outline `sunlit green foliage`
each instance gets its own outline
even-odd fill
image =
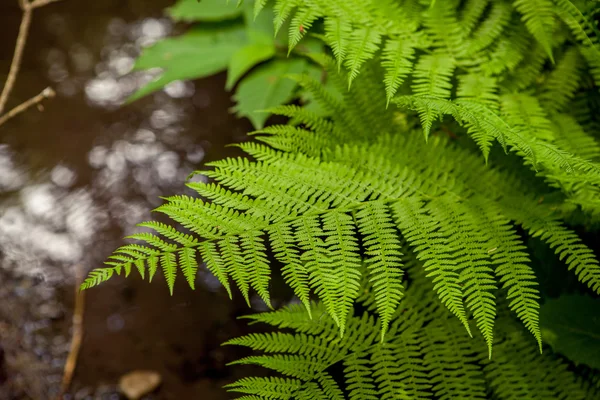
[[[231,342],[279,354],[241,360],[273,369],[288,378],[246,378],[229,387],[246,394],[246,399],[316,399],[449,398],[547,399],[596,398],[595,383],[578,379],[560,359],[550,354],[539,355],[547,332],[555,350],[593,367],[580,348],[565,347],[552,318],[539,321],[544,281],[535,275],[547,263],[556,262],[548,251],[541,262],[530,248],[533,237],[553,252],[564,270],[571,270],[581,284],[575,290],[600,295],[600,265],[597,257],[575,231],[597,231],[600,220],[600,94],[600,53],[595,16],[600,12],[588,2],[561,0],[397,0],[301,0],[247,1],[235,10],[223,0],[223,16],[245,16],[246,27],[234,22],[231,33],[244,29],[245,39],[229,57],[229,88],[245,75],[237,87],[238,113],[249,118],[258,129],[253,140],[239,145],[247,156],[216,161],[199,171],[209,182],[187,184],[198,196],[171,196],[156,210],[172,219],[172,225],[144,223],[155,232],[132,235],[139,243],[119,247],[103,268],[93,270],[81,288],[93,287],[117,274],[129,274],[133,266],[150,280],[161,267],[171,291],[179,273],[194,287],[198,267],[212,271],[232,297],[234,284],[248,303],[254,291],[269,307],[272,270],[277,267],[303,305],[251,318],[299,332],[256,335]],[[289,51],[308,44],[313,51],[256,65],[273,56],[273,41],[286,37]],[[263,126],[268,114],[256,114],[264,109],[289,119],[287,124]],[[345,383],[333,379],[328,369],[343,363]],[[182,19],[192,1],[182,1],[170,12]],[[586,347],[598,349],[598,339],[583,328]],[[249,36],[250,22],[263,17],[259,34]],[[216,1],[206,1],[213,19],[218,14]],[[364,315],[356,311],[357,301],[369,309]],[[215,60],[225,64],[225,55],[217,52]],[[287,104],[298,93],[301,103]]]

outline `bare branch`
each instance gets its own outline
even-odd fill
[[[56,2],[57,2],[62,0],[35,0],[30,3],[30,7],[33,9],[37,8]]]
[[[46,99],[54,97],[56,93],[51,87],[48,87],[42,91],[42,92],[19,105],[10,110],[9,112],[1,116],[0,117],[0,126],[10,119],[26,110],[32,106],[37,104]]]
[[[8,76],[0,97],[0,114],[2,114],[9,96],[16,80],[21,63],[23,52],[27,39],[32,17],[32,9],[27,0],[21,0],[20,3],[23,10],[23,14],[16,43],[15,51]]]
[[[81,282],[83,282],[84,274],[82,265],[78,264],[75,267],[76,271],[75,294],[75,303],[72,320],[72,339],[70,348],[66,363],[65,363],[62,383],[60,393],[57,399],[62,399],[69,388],[75,369],[80,347],[82,342],[83,334],[83,318],[85,307],[85,292],[78,289]]]
[[[23,14],[16,43],[15,50],[8,76],[3,89],[0,95],[0,116],[4,111],[5,107],[16,80],[22,61],[22,57],[27,40],[31,23],[33,10],[37,8],[61,0],[35,0],[31,2],[28,0],[19,0],[20,6],[23,11]]]

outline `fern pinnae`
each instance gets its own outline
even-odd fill
[[[283,263],[282,274],[285,280],[305,306],[308,313],[309,318],[312,318],[310,299],[309,274],[307,269],[301,261],[299,251],[296,247],[293,228],[290,224],[278,224],[270,226],[267,231],[269,235],[271,245],[276,258]]]
[[[325,235],[325,244],[328,248],[330,255],[329,269],[331,274],[327,279],[330,280],[329,286],[334,290],[341,333],[343,337],[347,317],[358,294],[360,278],[360,269],[361,260],[358,251],[358,245],[357,240],[354,234],[355,228],[352,217],[348,214],[336,212],[333,212],[323,215],[323,232]]]
[[[194,246],[198,243],[197,239],[190,235],[182,233],[172,226],[155,221],[149,221],[140,223],[136,226],[142,227],[149,228],[155,231],[159,234],[178,243],[179,244],[184,247],[190,247]]]
[[[291,52],[304,36],[305,32],[309,30],[316,19],[320,17],[314,8],[310,7],[300,6],[295,13],[290,22],[288,38],[288,57],[291,53]]]
[[[450,248],[446,245],[446,240],[437,230],[437,224],[430,216],[425,215],[424,204],[414,200],[406,200],[393,203],[394,218],[407,242],[414,247],[417,254],[417,258],[424,261],[423,266],[433,280],[434,288],[443,304],[460,320],[470,336],[472,336],[463,302],[464,294],[458,281],[459,277],[459,269],[450,253]]]
[[[148,267],[148,276],[149,282],[151,282],[156,273],[158,269],[159,256],[151,256],[146,260]]]
[[[438,198],[428,203],[428,208],[433,217],[438,221],[442,221],[440,229],[441,234],[447,237],[449,242],[454,244],[456,262],[461,269],[459,273],[458,284],[464,287],[465,303],[472,312],[477,325],[487,344],[490,358],[493,344],[493,332],[496,310],[493,292],[496,288],[487,247],[489,239],[473,220],[473,210],[463,204],[449,201],[443,198]]]
[[[457,89],[457,97],[460,99],[465,99],[479,103],[493,110],[497,110],[499,105],[498,84],[497,79],[494,77],[484,75],[480,73],[469,73],[458,76],[459,83]]]
[[[544,86],[544,92],[541,94],[540,99],[545,108],[553,114],[562,111],[570,100],[573,98],[576,91],[578,89],[581,78],[582,60],[578,50],[574,47],[567,50],[558,61],[555,69],[552,70],[547,79]]]
[[[270,0],[255,0],[253,10],[253,18],[256,19],[258,15],[264,8],[269,1]]]
[[[470,34],[483,16],[485,11],[489,4],[489,0],[469,0],[464,3],[461,10],[459,14],[461,26],[462,26],[464,30],[466,35]]]
[[[440,318],[432,324],[429,329],[423,330],[423,337],[422,342],[424,357],[424,365],[430,371],[430,375],[438,378],[430,381],[433,385],[431,389],[435,396],[441,400],[464,399],[487,399],[483,382],[483,377],[481,373],[473,362],[477,356],[472,350],[478,346],[469,346],[472,339],[460,334],[453,320]]]
[[[594,26],[593,22],[589,21],[575,5],[569,0],[552,0],[558,7],[557,14],[571,30],[576,39],[583,43],[586,48],[593,49],[597,57],[600,57],[600,51],[598,48],[599,32],[598,28]]]
[[[558,113],[552,116],[552,125],[557,144],[576,155],[588,160],[600,160],[600,143],[584,130],[580,124],[571,116],[567,114]]]
[[[582,243],[581,239],[572,231],[559,222],[557,218],[552,211],[544,208],[534,207],[533,202],[530,204],[524,204],[522,209],[518,210],[513,207],[508,206],[506,209],[512,219],[523,226],[529,233],[533,237],[538,237],[547,244],[567,265],[569,270],[575,269],[575,273],[581,282],[585,284],[600,295],[600,264],[591,249]]]
[[[358,353],[351,353],[353,354],[344,361],[344,373],[346,377],[346,384],[350,400],[378,400],[379,398],[372,376],[373,372],[371,369],[369,360],[365,358],[366,354]]]
[[[171,252],[176,251],[178,247],[174,244],[168,243],[157,236],[150,233],[143,232],[139,233],[135,233],[128,236],[125,238],[142,241],[158,249],[162,252]]]
[[[296,239],[299,246],[304,251],[301,256],[301,260],[305,263],[306,267],[309,272],[309,281],[316,294],[321,298],[327,311],[338,327],[342,327],[342,318],[339,309],[339,302],[337,301],[339,281],[331,278],[331,270],[324,266],[329,266],[331,261],[329,253],[325,243],[322,238],[324,234],[321,228],[318,216],[305,217],[299,219],[295,224],[296,230]]]
[[[174,253],[165,253],[160,256],[160,263],[171,295],[173,294],[174,284],[175,283],[177,267],[176,262],[176,257]]]
[[[196,275],[198,268],[198,263],[196,259],[196,250],[192,248],[184,248],[179,251],[179,264],[181,268],[183,274],[191,289],[195,289],[195,285]]]
[[[329,373],[324,371],[317,374],[316,379],[321,387],[326,398],[334,400],[345,400],[345,396],[341,389],[337,383]]]
[[[247,266],[250,284],[263,300],[268,307],[272,309],[269,293],[270,270],[266,256],[266,248],[260,234],[252,233],[240,235],[240,244],[244,253],[245,262]]]
[[[489,12],[473,33],[467,37],[468,43],[465,51],[466,55],[473,56],[480,52],[487,51],[493,44],[498,42],[510,21],[512,11],[509,5],[504,2],[494,2],[491,6]],[[473,3],[479,3],[479,0],[474,0]]]
[[[250,282],[249,270],[241,248],[237,238],[233,236],[226,236],[218,242],[221,252],[221,256],[224,265],[229,276],[231,276],[236,283],[249,307],[251,305],[249,296]]]
[[[251,395],[257,395],[257,399],[265,398],[280,399],[284,400],[292,398],[294,394],[302,385],[302,381],[297,379],[273,377],[251,377],[241,379],[231,384],[225,386],[229,391],[245,393]]]
[[[136,268],[142,279],[143,281],[145,278],[145,264],[143,260],[139,259],[138,259],[134,261],[134,264]]]
[[[387,39],[382,54],[382,65],[386,71],[384,80],[388,105],[406,78],[412,71],[416,44],[411,38],[407,37],[401,38]]]
[[[274,19],[275,35],[277,34],[294,9],[302,4],[300,0],[277,0],[274,5],[274,11],[275,15]]]
[[[496,205],[485,201],[477,205],[476,217],[483,230],[487,231],[487,235],[490,239],[488,252],[495,267],[494,271],[507,291],[507,298],[510,302],[508,307],[514,311],[527,329],[535,338],[541,353],[542,350],[542,340],[539,322],[539,304],[540,294],[536,287],[537,283],[534,271],[529,265],[530,260],[525,247],[509,221],[502,214]]]
[[[542,46],[552,62],[553,62],[552,48],[551,44],[554,24],[552,0],[514,0],[513,3],[515,7],[521,14],[526,27],[529,31]]]
[[[355,29],[350,36],[348,43],[348,54],[345,63],[346,67],[348,70],[348,88],[350,88],[354,79],[359,75],[360,69],[365,62],[372,57],[379,48],[382,36],[376,27],[366,27],[368,28]]]
[[[204,241],[199,244],[199,252],[207,268],[219,281],[223,285],[231,300],[232,296],[232,292],[229,283],[227,270],[215,243],[210,241]]]
[[[329,17],[325,19],[325,37],[332,50],[337,63],[338,71],[339,71],[346,57],[348,45],[348,38],[352,30],[352,24],[343,17]]]
[[[370,279],[376,293],[375,298],[379,315],[382,321],[381,340],[383,341],[393,315],[404,293],[402,264],[401,259],[400,244],[397,233],[394,228],[393,220],[385,204],[377,203],[369,203],[358,210],[356,216],[359,230],[363,238],[363,244],[367,258],[365,262],[370,271]]]
[[[501,96],[501,111],[504,118],[511,126],[527,135],[550,142],[554,139],[550,122],[547,117],[545,112],[535,97],[522,94],[514,94],[510,95],[505,95]]]

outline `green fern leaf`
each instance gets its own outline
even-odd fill
[[[423,260],[425,270],[429,272],[428,277],[433,278],[434,288],[443,304],[459,319],[467,331],[471,335],[463,302],[464,295],[459,282],[459,267],[450,254],[452,250],[450,247],[445,246],[446,238],[436,231],[436,222],[425,214],[423,204],[417,201],[402,201],[394,204],[393,210],[396,221],[408,243],[412,245],[418,253],[418,259]]]
[[[148,272],[149,282],[151,282],[156,273],[158,269],[158,265],[159,259],[157,256],[150,256],[147,260],[148,268]]]
[[[283,263],[282,274],[287,283],[293,288],[295,293],[305,306],[310,315],[310,302],[309,273],[306,267],[301,261],[299,251],[296,247],[294,237],[294,233],[291,226],[287,224],[277,224],[268,229],[269,236],[271,240],[271,245],[277,259]]]
[[[245,262],[247,266],[250,283],[268,307],[272,309],[269,296],[269,292],[270,270],[265,253],[267,252],[261,237],[255,234],[251,235],[242,235],[240,243],[244,253]]]
[[[386,88],[387,101],[389,105],[391,99],[396,93],[398,89],[412,70],[416,44],[414,41],[408,38],[401,38],[397,39],[387,39],[382,56],[382,65],[386,71],[384,81]]]
[[[171,253],[166,253],[161,255],[160,260],[161,265],[171,296],[173,293],[174,285],[176,277],[176,259],[175,254]]]
[[[404,289],[402,282],[403,276],[400,247],[398,236],[395,230],[392,218],[386,206],[382,204],[375,204],[371,203],[359,210],[356,216],[360,233],[364,236],[363,243],[367,257],[365,261],[370,271],[371,279],[376,295],[376,301],[379,315],[382,321],[382,341],[387,331],[392,317],[403,295]]]
[[[552,36],[554,23],[552,2],[549,0],[515,0],[513,3],[515,7],[521,14],[526,27],[529,31],[541,45],[552,61]]]
[[[381,41],[381,33],[375,28],[367,28],[363,29],[355,29],[349,37],[348,44],[347,57],[345,61],[345,65],[349,72],[348,79],[348,86],[350,87],[354,79],[359,75],[360,69],[365,62],[373,57],[375,52],[379,49],[379,44]]]
[[[338,70],[346,58],[349,38],[352,31],[352,27],[349,21],[345,19],[336,17],[325,18],[325,39],[330,46],[337,61],[338,66]]]
[[[196,253],[195,249],[189,248],[185,248],[180,251],[179,256],[179,265],[181,266],[182,272],[188,283],[191,289],[195,289],[195,282],[198,265],[196,258]]]

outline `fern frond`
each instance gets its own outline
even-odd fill
[[[501,399],[550,398],[584,400],[586,395],[594,393],[594,388],[579,380],[564,360],[546,352],[541,356],[507,316],[501,316],[501,328],[497,338],[497,351],[491,360],[485,357],[485,343],[466,337],[459,323],[440,312],[439,305],[428,296],[428,288],[423,289],[423,277],[415,273],[413,285],[407,291],[407,301],[402,310],[395,313],[385,342],[381,342],[379,335],[380,323],[366,312],[348,318],[348,335],[341,337],[328,329],[307,329],[306,325],[336,326],[329,317],[319,322],[307,318],[307,311],[298,304],[277,311],[250,316],[251,319],[293,330],[289,333],[279,332],[252,334],[231,340],[226,344],[248,347],[263,354],[243,358],[238,363],[260,365],[275,371],[281,376],[265,378],[244,378],[228,387],[236,391],[263,399],[289,398],[316,399],[362,399],[478,399],[497,398]],[[339,379],[333,380],[331,373],[335,370]],[[305,316],[304,322],[300,322],[299,312]],[[259,385],[265,385],[265,390],[260,390]]]
[[[451,254],[453,248],[446,246],[446,238],[436,229],[437,222],[425,214],[423,204],[417,201],[402,201],[394,204],[394,216],[407,241],[415,248],[419,260],[424,261],[423,267],[430,273],[426,276],[433,278],[434,288],[443,304],[459,319],[467,331],[471,335],[463,302],[464,293],[459,283],[459,267]]]
[[[310,316],[310,302],[309,298],[310,294],[309,279],[309,271],[301,260],[300,253],[295,241],[293,227],[287,224],[278,224],[269,228],[268,231],[271,241],[271,245],[277,259],[284,264],[282,274],[287,283],[294,289],[294,291],[305,306]]]
[[[388,39],[385,44],[382,56],[382,65],[386,71],[384,82],[386,87],[387,103],[392,99],[401,85],[412,70],[416,44],[411,38],[406,37],[404,38]]]
[[[232,294],[225,265],[215,243],[207,241],[205,241],[199,244],[199,249],[201,256],[205,263],[207,268],[219,281],[224,287],[228,293],[231,299]]]
[[[489,12],[482,21],[467,39],[468,41],[466,55],[475,55],[480,52],[488,50],[493,44],[502,39],[506,28],[510,21],[512,11],[509,5],[504,2],[494,2],[491,6]],[[475,5],[470,7],[479,11],[480,3],[486,4],[488,2],[482,2],[475,0],[468,3],[474,3]]]
[[[325,38],[327,42],[331,47],[338,64],[338,71],[342,64],[342,63],[346,58],[349,39],[352,29],[351,22],[342,17],[336,17],[332,16],[325,19]]]
[[[171,295],[173,294],[174,284],[176,277],[177,266],[176,263],[176,257],[174,253],[166,253],[161,255],[160,260],[161,266]]]
[[[554,22],[553,6],[551,0],[515,0],[513,3],[518,12],[523,16],[521,17],[530,33],[531,33],[544,49],[548,56],[552,59],[552,37]]]
[[[498,81],[493,77],[483,75],[480,73],[471,73],[458,76],[459,84],[457,90],[457,97],[480,103],[488,107],[493,110],[497,110],[498,108],[499,97],[498,92]]]
[[[579,85],[580,77],[580,72],[582,68],[582,61],[579,53],[576,48],[569,48],[558,62],[556,67],[550,74],[540,99],[547,110],[552,113],[558,112],[563,110],[567,104],[573,97]]]
[[[379,48],[379,44],[381,41],[381,34],[376,27],[368,27],[370,28],[359,29],[355,29],[351,34],[348,40],[348,45],[347,56],[345,60],[345,65],[349,71],[348,80],[348,86],[350,87],[353,81],[358,75],[363,64],[372,57]]]
[[[399,238],[396,232],[388,207],[382,204],[370,203],[359,210],[356,216],[360,233],[364,236],[363,242],[367,257],[365,261],[370,271],[370,279],[376,293],[375,299],[377,306],[378,313],[382,321],[382,340],[387,330],[392,317],[403,295],[404,289],[402,282],[403,276]]]
[[[437,199],[428,203],[428,208],[431,214],[437,221],[441,221],[440,234],[451,243],[450,247],[454,252],[457,264],[461,266],[457,282],[464,290],[465,303],[471,311],[486,342],[491,357],[493,338],[493,329],[496,310],[493,292],[496,288],[490,264],[488,243],[490,238],[481,231],[473,219],[473,211],[463,207],[461,203],[452,202],[447,199]]]
[[[552,131],[550,122],[536,98],[522,94],[518,95],[505,95],[501,96],[501,113],[507,123],[513,128],[526,135],[552,142],[554,138]]]
[[[200,263],[194,259],[198,252],[203,263],[230,291],[229,280],[233,280],[249,304],[251,289],[269,305],[270,266],[266,255],[269,246],[280,263],[285,280],[308,310],[312,293],[321,301],[320,315],[312,312],[314,323],[296,321],[309,332],[326,330],[339,341],[354,335],[350,326],[355,300],[364,297],[359,283],[368,281],[373,300],[369,307],[379,317],[380,331],[373,333],[378,344],[395,334],[394,315],[408,301],[403,278],[407,263],[399,244],[406,239],[411,256],[423,261],[424,271],[433,284],[431,289],[470,334],[470,312],[490,348],[493,341],[497,311],[494,289],[501,284],[507,289],[511,309],[539,342],[534,282],[525,251],[510,224],[522,225],[531,235],[540,235],[564,257],[567,265],[595,291],[600,287],[598,260],[561,221],[575,206],[588,216],[600,211],[600,167],[538,137],[547,131],[556,134],[543,106],[532,94],[506,92],[501,80],[493,76],[478,76],[463,64],[458,100],[451,100],[453,89],[445,83],[453,81],[455,60],[439,50],[421,56],[411,82],[427,95],[395,96],[393,103],[420,113],[427,109],[436,118],[449,115],[459,123],[443,128],[473,137],[487,158],[494,142],[513,152],[538,175],[514,173],[515,164],[497,165],[498,153],[487,167],[468,145],[435,132],[426,144],[418,136],[410,115],[386,109],[381,67],[374,62],[361,68],[361,78],[346,92],[344,73],[337,75],[335,60],[318,56],[340,93],[305,77],[296,77],[302,88],[331,113],[324,117],[298,106],[281,106],[275,110],[294,119],[288,127],[276,126],[263,130],[276,148],[250,141],[237,146],[248,156],[212,162],[203,174],[212,182],[188,185],[205,199],[171,195],[158,210],[173,219],[172,227],[156,223],[144,224],[157,232],[133,235],[149,246],[130,245],[117,251],[107,265],[108,272],[94,272],[83,286],[90,287],[135,266],[153,276],[159,261],[172,285],[178,265],[190,283]],[[563,214],[553,214],[550,206],[537,200],[546,195],[555,200]],[[324,393],[333,393],[322,376],[315,386]],[[501,110],[493,109],[496,93],[500,93]],[[451,59],[452,67],[440,62]],[[478,81],[484,90],[477,92]],[[177,223],[187,229],[184,234]],[[320,322],[331,317],[331,323]]]
[[[288,55],[293,48],[297,45],[304,36],[305,32],[309,30],[316,19],[320,17],[319,13],[313,8],[305,6],[300,6],[292,18],[289,27],[288,42]]]
[[[592,160],[596,160],[600,159],[600,143],[590,135],[586,133],[574,118],[566,114],[555,114],[552,119],[554,135],[558,144],[563,148],[585,159]]]

